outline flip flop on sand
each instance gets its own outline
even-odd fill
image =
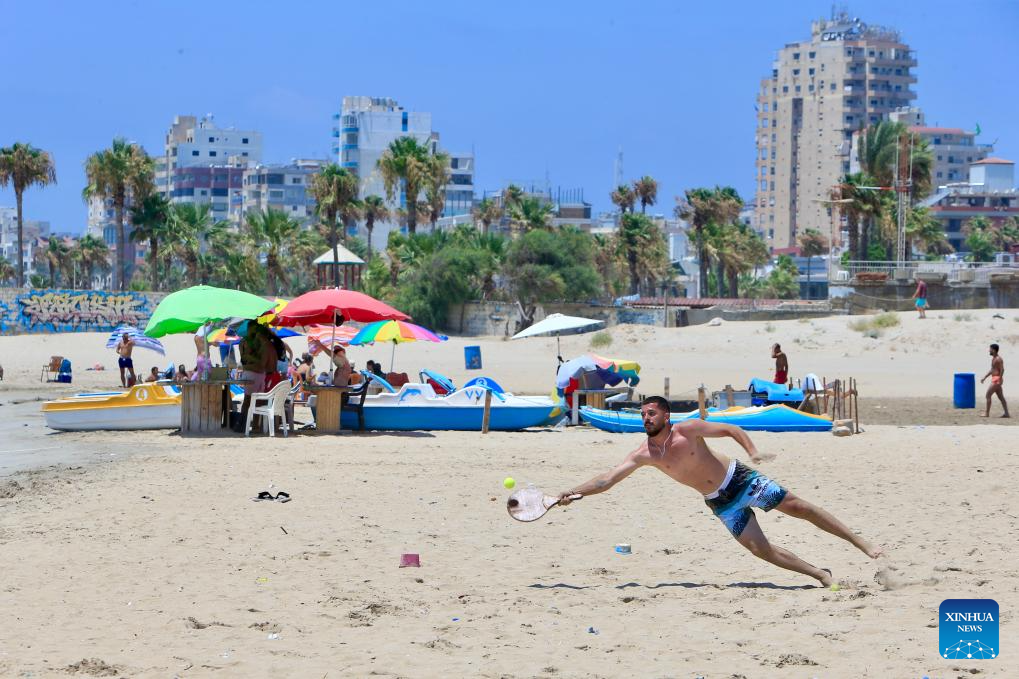
[[[282,503],[289,502],[291,499],[290,494],[284,491],[280,491],[276,496],[275,500]]]
[[[276,499],[270,492],[266,491],[261,491],[252,501],[272,501]]]

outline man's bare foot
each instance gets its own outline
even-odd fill
[[[821,575],[815,576],[824,587],[830,587],[834,580],[830,569],[824,568],[820,570]]]
[[[979,414],[979,417],[983,418],[987,418],[990,416],[987,414]]]
[[[1004,414],[999,417],[1004,418],[1010,418],[1010,415],[1007,413]]]
[[[863,550],[871,559],[876,559],[884,555],[884,547],[879,545],[875,546],[869,545]]]

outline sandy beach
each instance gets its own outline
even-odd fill
[[[611,327],[612,345],[598,352],[642,363],[642,394],[658,393],[669,376],[673,397],[771,375],[770,344],[783,343],[795,378],[807,372],[858,379],[864,434],[844,439],[822,434],[752,434],[759,448],[778,454],[760,469],[888,549],[877,562],[804,522],[774,512],[758,515],[770,540],[832,570],[841,587],[837,593],[764,563],[735,543],[697,494],[653,470],[641,470],[614,489],[525,525],[506,515],[504,476],[554,492],[570,487],[617,463],[643,436],[608,434],[586,427],[513,433],[424,432],[280,438],[183,439],[173,432],[54,433],[44,427],[35,398],[118,386],[114,357],[101,334],[0,337],[5,377],[0,392],[4,444],[0,454],[0,543],[5,563],[0,598],[0,676],[489,677],[1019,677],[1014,643],[1019,595],[1017,555],[1019,460],[1012,423],[951,408],[953,372],[987,372],[987,343],[999,341],[1006,364],[1005,395],[1012,395],[1008,371],[1019,334],[1019,312],[932,312],[925,322],[908,313],[876,340],[850,329],[847,317],[672,329]],[[553,383],[555,339],[454,338],[442,345],[408,344],[396,349],[396,368],[412,373],[425,366],[464,381],[463,346],[480,345],[486,373],[518,393],[549,393]],[[1001,608],[1001,657],[993,660],[943,660],[938,655],[938,605],[948,598],[994,598]],[[137,350],[137,368],[194,361],[191,337],[170,337],[166,359]],[[39,368],[54,353],[74,361],[74,385],[40,384]],[[591,334],[562,338],[564,357],[590,349]],[[389,360],[389,348],[351,349],[352,361]],[[289,504],[250,501],[261,490],[290,492]],[[420,553],[421,568],[398,568],[401,553]],[[716,448],[738,457],[738,446],[724,439]],[[632,544],[632,556],[614,553],[616,543]],[[84,371],[99,362],[105,372]]]

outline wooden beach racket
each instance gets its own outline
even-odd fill
[[[513,519],[523,522],[532,522],[544,516],[548,510],[559,504],[559,498],[544,494],[539,488],[529,487],[514,492],[507,500],[507,511]],[[583,499],[582,495],[576,494],[569,498],[573,501]]]

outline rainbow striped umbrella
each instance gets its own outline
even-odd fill
[[[439,342],[447,341],[448,337],[433,332],[423,327],[404,321],[389,320],[373,322],[363,327],[350,341],[350,345],[360,345],[373,344],[377,342],[393,342],[393,348],[391,356],[391,372],[395,355],[395,346],[400,343],[420,341]]]

